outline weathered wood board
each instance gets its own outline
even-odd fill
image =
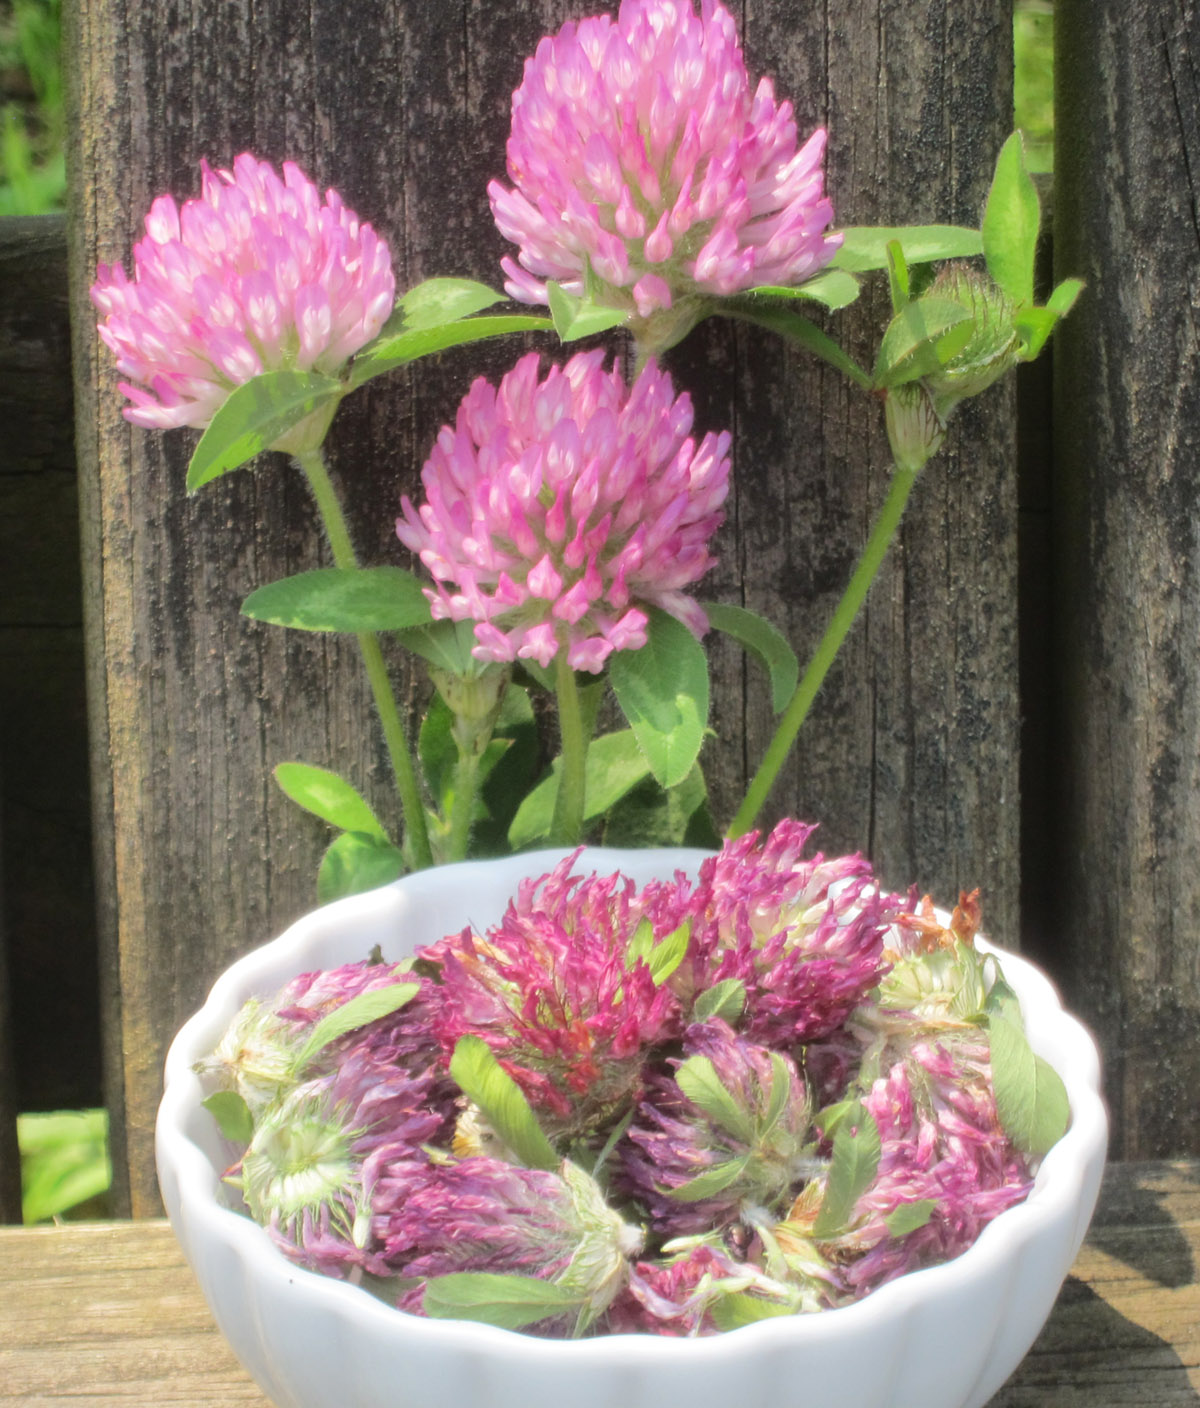
[[[1105,1053],[1116,1157],[1170,1156],[1200,1149],[1200,542],[1200,245],[1196,217],[1200,155],[1199,13],[1194,1],[1061,0],[1055,11],[1059,95],[1055,247],[1058,276],[1080,275],[1089,285],[1056,346],[1056,604],[1061,677],[1058,925],[1047,943],[1058,955],[1068,999],[1094,1028]]]
[[[8,968],[10,1024],[7,1029],[0,999],[0,1043],[19,1057],[0,1076],[0,1219],[21,1215],[10,1191],[17,1178],[11,1116],[14,1110],[96,1105],[101,1098],[95,926],[92,878],[78,516],[74,451],[65,227],[62,216],[0,219],[0,586],[0,951],[0,969]]]
[[[216,1329],[166,1222],[147,1222],[0,1230],[0,1403],[33,1408],[157,1408],[176,1403],[192,1408],[225,1408],[229,1404],[267,1405]],[[988,1408],[1184,1408],[1200,1401],[1200,1164],[1114,1166],[1108,1171],[1095,1223],[1057,1306],[1027,1358]]]

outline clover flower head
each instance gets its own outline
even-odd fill
[[[394,306],[395,286],[388,246],[330,190],[322,203],[317,187],[292,163],[284,163],[281,177],[269,163],[243,152],[228,170],[215,170],[202,161],[202,194],[179,207],[169,194],[155,200],[145,221],[146,237],[134,246],[132,280],[120,264],[101,264],[90,297],[102,316],[98,331],[131,381],[119,387],[130,400],[123,413],[131,422],[148,428],[205,427],[234,387],[265,371],[289,367],[335,374],[356,351],[377,335]]]
[[[887,1281],[918,1268],[954,1258],[972,1244],[988,1221],[1026,1197],[1032,1183],[1027,1163],[1002,1131],[988,1073],[987,1041],[977,1032],[914,1044],[908,1058],[894,1064],[870,1086],[863,1102],[879,1129],[882,1151],[874,1181],[856,1203],[852,1227],[832,1244],[844,1288],[855,1299]],[[902,1236],[890,1233],[887,1220],[906,1206],[925,1204],[929,1208],[928,1219]]]
[[[481,936],[467,930],[420,951],[423,959],[440,967],[440,1005],[432,1027],[448,1056],[463,1035],[471,1032],[485,1040],[526,1094],[551,1137],[579,1132],[610,1117],[637,1094],[646,1048],[677,1035],[681,1027],[679,1003],[667,986],[656,982],[645,959],[629,957],[629,945],[644,917],[649,919],[656,942],[676,928],[683,916],[662,904],[648,917],[638,900],[633,883],[617,875],[584,879],[571,873],[573,855],[539,881],[524,884],[500,923]]]
[[[675,1337],[689,1337],[716,1332],[709,1312],[727,1284],[740,1284],[753,1269],[736,1262],[726,1251],[707,1242],[701,1242],[668,1259],[637,1262],[630,1275],[628,1286],[610,1307],[606,1325],[612,1333],[653,1333]]]
[[[590,1321],[603,1312],[628,1279],[629,1260],[642,1250],[643,1235],[608,1206],[597,1183],[579,1167],[565,1160],[558,1172],[521,1168],[497,1159],[478,1157],[431,1169],[428,1180],[393,1200],[384,1195],[378,1202],[377,1222],[390,1262],[402,1267],[405,1277],[428,1277],[467,1271],[525,1275],[551,1281],[577,1297],[577,1312]],[[425,1288],[419,1287],[400,1301],[401,1308],[421,1313]]]
[[[422,992],[404,1007],[367,1027],[348,1032],[328,1045],[301,1071],[298,1061],[309,1035],[322,1018],[363,993],[414,980],[402,964],[355,962],[332,969],[300,974],[269,1000],[251,998],[240,1009],[212,1053],[198,1068],[220,1088],[240,1093],[254,1117],[302,1080],[329,1071],[345,1052],[361,1044],[368,1046],[374,1059],[417,1070],[429,1065],[439,1050],[428,1029],[430,1005],[437,992],[428,982],[421,982]]]
[[[523,357],[495,388],[482,378],[476,381],[459,409],[455,427],[444,427],[421,475],[426,498],[418,511],[406,496],[396,532],[439,584],[426,592],[435,618],[475,621],[476,657],[499,662],[531,658],[546,667],[564,647],[571,668],[598,673],[611,651],[644,646],[649,608],[666,610],[699,636],[708,628],[704,611],[685,591],[715,563],[709,549],[728,490],[730,436],[707,434],[698,446],[691,435],[693,409],[687,394],[676,397],[669,377],[649,362],[630,390],[619,370],[603,371],[603,351],[578,354],[539,380],[537,354]]]
[[[346,1053],[332,1071],[296,1086],[259,1115],[252,1140],[240,1163],[241,1186],[248,1209],[286,1255],[304,1266],[339,1277],[358,1277],[364,1270],[382,1276],[390,1271],[372,1231],[372,1199],[382,1171],[393,1164],[412,1172],[424,1169],[427,1160],[420,1146],[446,1133],[449,1113],[431,1102],[435,1078],[430,1070],[416,1077],[376,1059],[362,1046]]]
[[[740,1025],[747,1036],[766,1045],[783,1047],[818,1040],[835,1032],[878,981],[885,968],[883,946],[899,904],[894,897],[880,895],[867,861],[857,855],[826,859],[820,852],[808,859],[802,854],[815,827],[785,819],[763,840],[755,832],[730,843],[702,866],[696,901],[701,914],[691,961],[706,970],[700,987],[731,978],[740,980],[746,988],[745,1012]]]
[[[660,348],[681,337],[700,312],[679,323],[680,308],[761,285],[794,285],[811,276],[831,259],[841,240],[828,232],[833,208],[823,193],[822,161],[827,133],[820,128],[800,147],[790,102],[777,103],[770,78],[751,86],[731,13],[715,0],[703,0],[698,16],[690,0],[623,0],[616,19],[606,15],[565,24],[556,36],[542,39],[513,98],[507,168],[512,188],[493,181],[488,190],[499,231],[519,246],[519,262],[505,258],[506,290],[518,301],[547,303],[546,279],[577,295],[598,282],[601,300],[645,319],[672,313],[673,331]]]
[[[621,1182],[625,1191],[647,1209],[653,1230],[671,1238],[723,1228],[747,1209],[771,1208],[787,1196],[795,1183],[808,1176],[815,1146],[811,1129],[811,1106],[803,1080],[789,1057],[746,1041],[720,1019],[688,1028],[684,1045],[685,1059],[677,1062],[674,1078],[661,1072],[649,1081],[633,1121],[621,1143]]]

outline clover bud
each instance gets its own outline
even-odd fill
[[[473,669],[465,674],[430,665],[430,676],[441,697],[454,715],[453,736],[460,751],[467,756],[477,756],[487,747],[498,719],[511,672],[511,666],[482,663],[472,660]]]
[[[924,378],[924,384],[933,398],[936,411],[943,421],[959,401],[979,394],[1018,363],[1021,341],[1014,322],[1015,309],[1011,301],[988,276],[964,265],[952,264],[942,269],[925,295],[930,298],[957,303],[968,312],[970,330],[966,342],[939,370]]]
[[[381,1062],[394,1062],[413,1069],[429,1063],[434,1049],[423,1025],[427,1005],[421,1001],[388,1011],[381,1019],[362,1026],[347,1026],[339,1036],[313,1052],[310,1044],[323,1019],[372,992],[397,988],[408,976],[407,965],[363,961],[297,976],[267,1001],[251,997],[237,1013],[211,1055],[197,1064],[197,1069],[217,1089],[240,1094],[253,1118],[302,1080],[327,1071],[351,1047],[366,1042]]]
[[[921,382],[916,381],[889,388],[885,402],[886,427],[894,461],[898,469],[916,474],[942,446],[946,433],[946,423],[936,410],[933,399]]]
[[[331,1073],[297,1086],[259,1115],[253,1139],[241,1162],[240,1181],[247,1208],[291,1260],[333,1276],[356,1276],[364,1270],[383,1275],[390,1270],[372,1230],[372,1200],[377,1181],[388,1170],[394,1187],[402,1168],[407,1186],[426,1177],[428,1162],[420,1146],[442,1133],[445,1117],[429,1106],[434,1076],[429,1072],[413,1078],[398,1067],[373,1060],[369,1051],[358,1047]]]
[[[406,1277],[441,1277],[470,1272],[532,1277],[555,1284],[565,1292],[562,1310],[586,1325],[604,1311],[628,1280],[630,1261],[642,1252],[644,1235],[608,1206],[595,1179],[567,1160],[556,1171],[520,1168],[494,1157],[471,1157],[453,1165],[434,1167],[428,1180],[416,1189],[405,1186],[393,1200],[385,1177],[376,1200],[377,1227],[390,1257]],[[423,1287],[401,1301],[402,1308],[419,1312],[425,1309]],[[450,1295],[454,1282],[439,1285],[439,1297]]]
[[[773,1206],[789,1195],[794,1184],[812,1171],[811,1102],[803,1080],[790,1058],[741,1038],[720,1018],[689,1028],[685,1041],[686,1059],[679,1063],[673,1080],[661,1074],[651,1078],[622,1147],[622,1177],[627,1189],[649,1212],[654,1229],[670,1236],[702,1233],[737,1220],[752,1209]]]

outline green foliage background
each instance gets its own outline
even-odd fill
[[[1028,166],[1032,173],[1050,173],[1053,169],[1053,0],[1017,0],[1014,18],[1014,125],[1025,133]]]
[[[60,0],[15,0],[0,10],[0,216],[41,214],[63,209],[65,198],[64,136],[65,130],[61,68]]]

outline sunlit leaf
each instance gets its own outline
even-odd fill
[[[1061,1138],[1067,1127],[1070,1115],[1069,1102],[1062,1080],[1050,1065],[1032,1051],[1016,1012],[1010,1005],[991,1012],[988,1025],[990,1042],[992,1080],[998,1114],[1003,1128],[1015,1145],[1025,1153],[1043,1155]]]
[[[622,730],[596,738],[588,748],[585,778],[585,823],[604,814],[650,773],[650,766],[642,751],[632,730]],[[528,793],[518,808],[509,831],[509,841],[515,850],[550,834],[561,772],[561,759],[556,759],[550,774]]]
[[[692,1020],[700,1024],[719,1017],[731,1024],[737,1023],[744,1009],[747,995],[745,985],[740,979],[726,978],[703,990],[698,995],[693,1006]]]
[[[1018,306],[1033,303],[1035,262],[1040,220],[1040,207],[1035,185],[1027,169],[1021,133],[1013,133],[1006,141],[998,158],[982,224],[983,249],[989,273],[1005,294]]]
[[[783,710],[795,692],[799,676],[799,664],[794,651],[785,636],[766,619],[744,608],[720,603],[705,603],[704,608],[711,627],[736,640],[766,668],[771,686],[773,710],[777,713]]]
[[[261,374],[233,389],[202,435],[189,464],[186,486],[190,492],[226,473],[241,467],[307,418],[323,411],[331,416],[346,388],[341,382],[311,371],[279,370]]]
[[[575,1309],[580,1305],[580,1293],[535,1277],[482,1272],[463,1272],[431,1277],[425,1283],[422,1305],[425,1314],[431,1318],[471,1320],[512,1330],[518,1330],[546,1319]]]
[[[909,303],[893,319],[886,331],[880,345],[876,366],[876,383],[880,386],[896,385],[932,370],[941,364],[937,347],[939,340],[952,329],[967,322],[971,315],[962,304],[954,300],[927,296]],[[969,327],[964,329],[966,336],[970,335]]]
[[[507,315],[501,314],[461,319],[441,326],[403,330],[391,337],[378,341],[358,356],[352,364],[349,382],[350,388],[356,388],[375,377],[420,358],[454,346],[468,344],[513,333],[533,331],[550,331],[554,327],[550,318],[532,315]]]
[[[387,834],[368,803],[352,785],[331,771],[300,762],[278,764],[273,772],[279,787],[293,802],[341,830],[365,833],[386,842]]]
[[[902,1237],[926,1225],[937,1205],[933,1199],[922,1199],[898,1205],[884,1220],[890,1236],[897,1238]]]
[[[820,303],[831,310],[837,310],[848,306],[857,300],[861,290],[859,280],[852,274],[842,269],[828,268],[799,286],[758,286],[746,291],[745,298],[810,299]]]
[[[751,299],[728,298],[717,301],[714,311],[748,323],[767,328],[827,362],[864,389],[871,389],[871,378],[841,348],[835,341],[809,320],[789,308],[757,306]]]
[[[730,1186],[744,1173],[749,1161],[749,1155],[718,1163],[681,1185],[669,1190],[669,1196],[683,1202],[698,1202],[715,1196]]]
[[[647,629],[647,643],[641,649],[616,651],[610,658],[609,677],[619,704],[657,781],[668,789],[684,780],[695,762],[703,741],[709,706],[708,662],[703,648],[687,627],[665,612],[653,608]]]
[[[766,1319],[794,1314],[792,1307],[743,1292],[734,1292],[721,1296],[712,1306],[709,1313],[715,1327],[723,1332],[739,1328]]]
[[[216,1121],[223,1138],[242,1145],[248,1145],[253,1138],[254,1132],[253,1116],[245,1099],[236,1091],[215,1091],[202,1101],[202,1106],[210,1112]]]
[[[392,882],[404,873],[404,863],[401,851],[389,842],[374,835],[347,831],[336,838],[326,850],[319,869],[317,881],[318,899],[323,904],[354,894],[362,893]]]
[[[403,317],[402,330],[411,331],[442,326],[461,320],[503,301],[506,296],[477,281],[458,278],[431,278],[413,287],[404,294],[399,304]]]
[[[833,1154],[827,1176],[823,1200],[813,1227],[814,1237],[823,1238],[835,1236],[847,1228],[858,1200],[870,1186],[876,1175],[882,1150],[878,1128],[870,1112],[861,1103],[854,1112],[839,1123],[833,1142]]]
[[[418,578],[396,566],[380,566],[367,568],[324,568],[297,574],[257,588],[243,603],[242,613],[252,619],[297,629],[325,632],[377,632],[404,629],[430,622],[430,609]]]
[[[512,1078],[500,1065],[490,1047],[479,1037],[467,1034],[457,1041],[450,1063],[450,1075],[464,1093],[478,1108],[504,1145],[528,1168],[557,1170],[561,1161],[541,1129],[524,1093]]]
[[[753,1118],[750,1112],[743,1108],[721,1080],[713,1062],[706,1056],[697,1054],[680,1063],[674,1078],[684,1095],[704,1112],[714,1123],[745,1144],[752,1143],[755,1135]]]
[[[368,990],[343,1003],[320,1019],[309,1035],[297,1057],[296,1068],[300,1071],[318,1054],[334,1041],[351,1032],[367,1026],[401,1009],[420,992],[420,984],[399,980],[392,985]]]
[[[830,267],[859,273],[886,269],[888,265],[887,247],[894,241],[900,243],[906,262],[910,265],[970,257],[981,253],[983,246],[980,231],[971,228],[943,225],[899,227],[848,227],[841,231],[843,243],[831,262]]]
[[[547,291],[552,319],[561,341],[568,343],[619,326],[628,320],[629,312],[579,298],[568,293],[557,283],[552,280],[547,282]]]

